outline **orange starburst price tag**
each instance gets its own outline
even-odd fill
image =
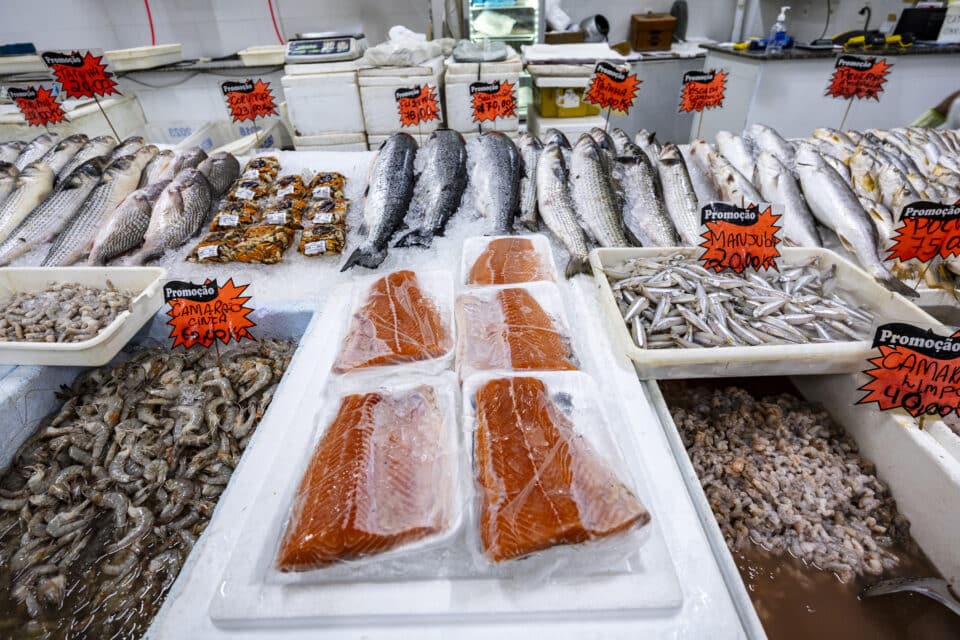
[[[701,208],[701,224],[705,229],[702,234],[704,241],[700,246],[703,250],[700,257],[705,268],[720,272],[727,268],[739,274],[749,267],[757,271],[770,269],[779,270],[778,261],[780,254],[778,246],[780,242],[778,221],[781,216],[773,214],[770,204],[752,204],[742,207],[716,201]]]
[[[42,126],[67,120],[60,104],[49,90],[42,87],[37,88],[29,87],[24,89],[11,87],[7,90],[9,97],[13,99],[29,125],[34,126]]]
[[[67,53],[54,51],[41,53],[41,58],[50,69],[62,87],[62,93],[68,98],[90,98],[115,94],[120,95],[116,82],[113,78],[113,73],[107,71],[107,64],[102,61],[103,56],[93,56],[90,51],[86,51],[82,54],[78,51]]]
[[[924,201],[918,201],[905,206],[901,213],[901,225],[897,229],[887,259],[896,259],[901,261],[916,260],[927,262],[936,257],[946,259],[960,255],[960,201],[953,205]]]
[[[474,122],[490,121],[517,116],[516,107],[515,85],[507,81],[495,81],[493,82],[475,82],[470,84],[469,89],[471,97]]]
[[[622,69],[608,62],[598,62],[595,68],[590,85],[584,99],[589,102],[600,107],[626,114],[632,106],[637,95],[641,81],[637,79],[636,74],[629,74],[628,69]]]
[[[164,288],[164,299],[171,306],[166,315],[171,316],[167,324],[172,327],[170,337],[174,339],[172,347],[180,345],[189,348],[198,345],[208,348],[217,341],[227,344],[230,340],[253,339],[248,329],[256,325],[246,316],[254,310],[245,304],[252,298],[243,295],[248,285],[235,286],[232,278],[220,287],[214,279],[201,284],[179,281],[169,281]]]
[[[435,88],[429,85],[417,86],[409,88],[402,88],[395,91],[395,99],[397,103],[401,126],[416,126],[428,121],[440,119],[440,109]]]
[[[700,112],[706,109],[722,108],[725,96],[727,73],[722,70],[712,70],[708,72],[696,71],[685,72],[683,79],[681,100],[679,112]]]
[[[960,407],[960,331],[947,336],[940,335],[931,330],[904,323],[891,323],[878,326],[872,347],[879,348],[879,355],[867,361],[873,366],[865,372],[871,379],[859,389],[868,393],[856,404],[876,403],[882,411],[903,409],[913,416],[930,415],[946,416]]]
[[[259,79],[255,80],[249,79],[242,81],[227,81],[220,84],[234,123],[246,120],[254,121],[255,118],[278,114],[270,84]]]
[[[867,99],[871,98],[878,101],[892,65],[882,58],[856,56],[852,55],[842,55],[837,58],[834,72],[825,94],[833,97],[847,99]]]

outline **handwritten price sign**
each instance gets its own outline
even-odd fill
[[[871,98],[878,101],[892,65],[887,63],[885,59],[847,55],[840,55],[836,61],[833,76],[825,94],[833,97],[847,99],[855,98],[860,99]]]
[[[409,88],[402,88],[395,91],[395,97],[402,126],[416,126],[428,121],[440,119],[440,109],[435,88],[429,85],[417,86]]]
[[[926,201],[920,201],[909,204],[903,208],[901,215],[901,226],[897,228],[889,254],[887,259],[896,259],[904,262],[912,259],[927,262],[936,257],[946,259],[960,255],[960,201],[952,206]]]
[[[50,91],[42,87],[37,88],[29,87],[24,89],[12,87],[8,89],[8,96],[13,99],[29,125],[34,126],[42,126],[67,120],[60,105],[52,95]]]
[[[856,404],[877,403],[881,411],[904,409],[913,416],[930,415],[945,416],[960,409],[960,333],[942,337],[930,330],[903,323],[891,323],[878,326],[872,347],[879,348],[879,355],[869,360],[872,368],[864,372],[872,379],[859,389],[868,393]]]
[[[474,122],[491,121],[517,116],[516,105],[515,86],[507,81],[495,81],[493,82],[475,82],[470,84],[469,88],[471,97]]]
[[[702,235],[704,242],[699,246],[704,249],[700,258],[705,268],[720,272],[727,268],[739,274],[749,267],[757,271],[768,269],[779,270],[777,262],[780,256],[778,245],[782,242],[778,234],[780,227],[776,224],[780,216],[772,214],[771,206],[754,204],[744,207],[715,202],[701,208],[701,224],[706,228]]]
[[[706,109],[722,108],[725,97],[727,74],[724,70],[712,70],[708,72],[692,71],[684,73],[680,107],[680,112],[701,112]]]
[[[269,87],[270,83],[257,80],[248,79],[243,81],[227,81],[220,84],[234,123],[246,120],[254,121],[255,118],[278,114],[272,91]]]
[[[239,341],[244,338],[253,339],[248,329],[256,324],[246,317],[253,309],[245,305],[251,298],[243,295],[248,285],[235,286],[231,277],[223,286],[218,286],[217,282],[208,280],[203,285],[180,281],[169,281],[164,288],[164,300],[170,305],[168,325],[172,327],[170,337],[174,339],[172,347],[182,345],[187,348],[197,345],[208,348],[218,341],[227,344],[230,340]]]
[[[56,52],[45,52],[41,54],[41,58],[50,69],[62,87],[62,92],[66,97],[75,98],[90,98],[115,94],[120,95],[112,73],[108,71],[106,63],[102,62],[102,56],[93,56],[90,51],[86,51],[82,54],[77,50],[70,53]]]
[[[633,105],[641,83],[637,78],[636,74],[629,74],[627,70],[619,68],[608,62],[598,62],[595,68],[590,85],[584,99],[589,102],[600,107],[626,114]]]

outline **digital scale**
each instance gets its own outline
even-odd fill
[[[287,42],[284,61],[288,64],[331,62],[356,60],[362,56],[367,47],[367,42],[363,33],[348,34],[332,32],[296,34],[296,38]]]

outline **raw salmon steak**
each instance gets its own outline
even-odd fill
[[[478,292],[461,295],[457,305],[457,323],[460,328],[458,342],[458,366],[462,374],[472,370],[510,369],[515,370],[577,370],[569,339],[528,290],[523,288],[500,289],[494,295],[489,292]]]
[[[475,440],[475,465],[481,493],[480,534],[482,550],[491,561],[498,562],[517,558],[558,545],[579,543],[601,538],[643,526],[651,519],[640,502],[581,437],[575,434],[569,421],[553,404],[542,381],[531,377],[490,380],[476,391],[477,421]]]
[[[374,392],[343,397],[338,413],[321,438],[312,456],[295,498],[290,520],[282,541],[276,564],[281,571],[304,571],[384,552],[444,531],[449,525],[453,495],[443,487],[451,487],[448,437],[443,424],[442,414],[433,387],[422,386],[394,395]]]
[[[483,285],[513,284],[543,280],[553,280],[550,270],[529,238],[499,238],[491,241],[472,266],[468,278],[468,284]]]
[[[445,355],[453,340],[447,333],[439,312],[434,303],[422,290],[414,271],[396,271],[376,281],[370,288],[366,302],[355,314],[334,367],[334,372],[343,373],[355,369],[433,359]]]

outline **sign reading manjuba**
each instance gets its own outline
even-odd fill
[[[946,259],[960,255],[960,202],[952,205],[926,201],[918,201],[906,205],[902,210],[900,220],[901,225],[897,228],[887,259],[897,259],[901,261],[916,260],[927,262],[936,257]]]
[[[757,271],[769,269],[779,270],[777,261],[780,256],[778,245],[781,241],[779,234],[780,227],[776,223],[781,216],[773,215],[771,205],[758,203],[741,206],[715,201],[701,208],[702,236],[705,240],[700,246],[703,250],[700,259],[706,269],[718,272],[728,268],[739,274],[749,267]]]

